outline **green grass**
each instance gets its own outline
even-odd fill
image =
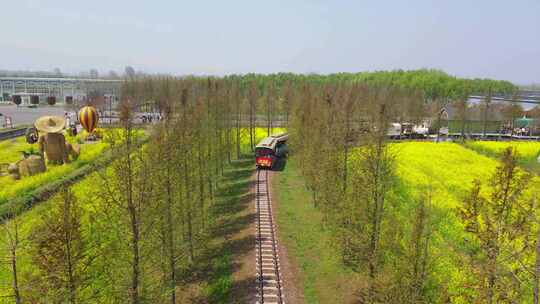
[[[339,251],[332,244],[332,238],[329,232],[322,228],[322,213],[311,204],[311,196],[304,186],[300,173],[294,158],[289,158],[285,170],[274,175],[273,184],[274,189],[273,194],[279,205],[275,210],[279,231],[280,242],[287,247],[290,258],[294,264],[298,265],[300,282],[307,303],[347,303],[347,299],[351,297],[355,286],[356,275],[341,264]]]
[[[9,163],[17,161],[22,158],[22,151],[26,151],[32,148],[34,151],[38,151],[38,147],[37,144],[31,145],[26,142],[24,137],[17,137],[17,138],[0,141],[0,162],[5,163]]]
[[[233,279],[234,268],[233,263],[234,256],[251,249],[253,245],[251,236],[237,235],[252,223],[246,220],[246,214],[249,210],[250,178],[253,172],[253,161],[251,157],[247,157],[241,160],[233,162],[226,172],[220,184],[219,196],[216,204],[211,211],[217,219],[214,225],[210,245],[207,249],[208,255],[205,263],[209,263],[204,291],[205,298],[211,303],[221,303],[225,304],[234,303],[241,303],[250,294],[245,294],[246,290],[239,290]],[[232,294],[234,289],[239,294]]]

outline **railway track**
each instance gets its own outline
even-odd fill
[[[256,197],[256,212],[257,216],[256,221],[256,253],[257,293],[256,304],[283,304],[284,300],[280,268],[278,246],[276,237],[274,221],[272,213],[271,199],[268,187],[268,171],[264,170],[257,170]]]

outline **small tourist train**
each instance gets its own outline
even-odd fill
[[[270,169],[274,166],[277,159],[287,156],[288,150],[286,144],[288,137],[288,133],[283,133],[278,135],[274,135],[264,138],[255,148],[256,165],[258,169]]]

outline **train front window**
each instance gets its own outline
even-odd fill
[[[255,153],[257,157],[268,156],[272,155],[273,153],[272,149],[264,148],[256,148]]]

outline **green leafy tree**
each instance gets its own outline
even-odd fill
[[[34,280],[33,287],[39,289],[31,295],[39,299],[54,303],[85,303],[84,298],[81,297],[82,290],[87,286],[88,276],[87,268],[91,265],[92,257],[88,253],[87,243],[84,238],[81,220],[82,210],[73,194],[69,188],[63,188],[59,197],[53,201],[52,208],[44,213],[39,223],[34,226],[30,234],[32,263],[39,272]]]
[[[466,230],[470,233],[479,249],[471,252],[471,258],[476,266],[474,270],[478,275],[478,294],[477,301],[488,303],[495,303],[520,301],[520,293],[513,284],[513,269],[509,266],[509,262],[516,258],[516,254],[522,250],[523,241],[530,232],[530,226],[529,215],[531,211],[531,201],[525,199],[523,194],[530,179],[530,175],[518,169],[516,152],[512,148],[508,148],[501,157],[501,163],[488,183],[489,187],[486,194],[479,180],[474,181],[473,186],[459,213]]]

